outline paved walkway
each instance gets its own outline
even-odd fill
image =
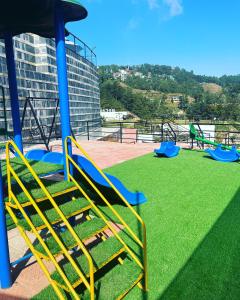
[[[154,148],[156,148],[157,144],[151,143],[138,143],[132,144],[111,142],[101,141],[81,141],[80,144],[84,149],[91,157],[97,164],[100,168],[104,168],[109,167],[114,165],[143,155],[152,152]],[[62,151],[61,145],[57,144],[52,144],[52,151]],[[73,152],[75,154],[82,154],[79,150],[74,147]]]

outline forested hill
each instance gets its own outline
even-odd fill
[[[234,104],[233,108],[238,110],[240,101],[240,75],[215,77],[211,76],[197,75],[192,71],[188,71],[184,69],[162,65],[142,64],[144,65],[128,66],[108,65],[99,67],[102,108],[108,108],[110,107],[119,109],[124,108],[129,109],[129,101],[134,101],[134,107],[139,107],[132,112],[136,113],[141,117],[146,117],[147,113],[148,107],[141,108],[145,100],[149,99],[147,92],[153,91],[155,94],[154,100],[151,96],[150,99],[158,102],[153,105],[153,101],[145,103],[149,106],[149,110],[152,111],[150,105],[154,106],[153,111],[158,106],[162,114],[167,109],[168,113],[175,108],[165,104],[166,100],[170,94],[175,94],[179,96],[181,102],[179,106],[179,110],[175,109],[174,113],[179,113],[180,109],[183,114],[187,114],[192,117],[197,114],[204,116],[204,118],[213,117],[226,119],[226,113],[229,109],[229,104]],[[115,94],[124,93],[123,99],[118,98]],[[237,112],[235,111],[233,116],[228,117],[233,119],[236,118]],[[139,98],[139,101],[132,99]],[[145,110],[143,115],[141,110]],[[160,106],[165,105],[165,108]]]
[[[224,88],[228,88],[233,86],[236,87],[240,85],[240,75],[229,76],[225,75],[220,77],[207,76],[203,75],[197,75],[192,71],[187,71],[178,67],[173,67],[161,65],[142,64],[144,65],[128,66],[108,65],[99,67],[99,72],[101,80],[103,81],[107,79],[120,79],[125,76],[124,81],[130,86],[134,88],[146,90],[156,90],[169,93],[176,93],[176,92],[192,94],[197,93],[202,83],[214,83],[219,85]]]

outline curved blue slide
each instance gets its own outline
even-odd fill
[[[180,147],[175,145],[175,143],[171,141],[166,141],[168,142],[162,142],[159,149],[155,149],[154,152],[158,157],[164,156],[168,158],[174,157],[178,155],[180,150]]]
[[[209,154],[214,159],[218,161],[225,162],[233,162],[239,160],[240,156],[240,154],[237,150],[236,146],[231,146],[233,147],[229,150],[223,150],[221,144],[219,144],[215,150],[213,150],[209,148],[204,151]]]
[[[29,150],[25,155],[26,158],[30,160],[36,160],[38,161],[42,159],[45,154],[50,153],[46,150],[40,149],[31,149],[33,150]]]
[[[116,194],[108,183],[90,161],[84,157],[79,155],[73,155],[73,159],[77,164],[100,188],[102,187],[106,189],[110,193]],[[127,189],[120,180],[110,174],[104,173],[107,177],[112,183],[128,202],[132,205],[136,205],[141,204],[147,201],[145,195],[141,192],[132,192]],[[64,159],[62,153],[56,152],[49,152],[45,150],[34,149],[29,151],[25,156],[26,158],[36,160],[40,160],[44,162],[52,163],[57,164],[63,164]]]
[[[99,172],[89,160],[82,156],[78,155],[73,155],[73,159],[84,172],[96,183],[101,186],[110,189],[108,190],[112,190],[111,186],[109,184],[102,176]],[[147,200],[144,194],[140,192],[135,192],[135,193],[128,190],[127,189],[120,180],[110,174],[104,173],[107,177],[117,189],[131,205],[136,205],[141,204],[147,201]]]

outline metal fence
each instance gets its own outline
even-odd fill
[[[194,146],[196,144],[200,145],[190,138],[189,130],[180,125],[168,122],[164,123],[133,122],[102,122],[101,127],[95,126],[93,130],[91,130],[91,125],[92,121],[87,121],[85,138],[89,140],[94,139],[105,141],[110,141],[122,143],[140,143],[138,142],[147,143],[157,143],[168,140],[172,140],[176,143],[179,142],[183,144]],[[240,145],[240,131],[218,130],[204,130],[204,138],[214,142],[225,144],[230,146],[233,145]],[[196,126],[207,125],[213,125],[213,124],[207,124],[195,123]],[[223,124],[226,125],[237,125],[235,124]],[[217,125],[221,124],[214,124]]]

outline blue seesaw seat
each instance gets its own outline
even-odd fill
[[[223,162],[233,162],[239,160],[240,154],[240,153],[238,153],[236,146],[232,146],[232,149],[230,150],[223,150],[221,144],[219,144],[215,150],[213,150],[209,148],[204,151],[209,154],[210,154],[211,157],[216,160]]]
[[[154,152],[157,156],[164,156],[169,158],[174,157],[178,155],[180,150],[180,147],[175,145],[175,143],[171,141],[166,141],[168,142],[162,142],[159,149],[155,149]]]
[[[90,179],[96,183],[103,193],[107,193],[111,196],[115,194],[115,193],[110,185],[102,176],[99,172],[89,160],[82,156],[78,155],[73,155],[73,159],[77,164],[84,172]],[[136,205],[141,204],[147,201],[147,200],[144,194],[140,192],[132,192],[127,189],[120,180],[110,174],[104,173],[107,177],[117,189],[131,205]],[[40,160],[44,162],[59,164],[63,164],[64,161],[63,154],[58,152],[50,152],[46,151],[45,153],[41,152],[43,150],[34,149],[36,150],[31,150],[24,156],[29,159]]]

